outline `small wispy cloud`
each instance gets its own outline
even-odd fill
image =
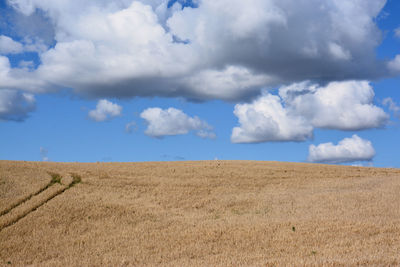
[[[400,27],[399,27],[395,29],[394,32],[395,37],[400,38]]]
[[[42,161],[49,161],[48,154],[48,150],[46,148],[42,147],[40,147],[40,154]]]
[[[125,132],[128,133],[132,133],[137,130],[137,125],[135,121],[132,121],[130,122],[125,125]]]
[[[177,155],[162,154],[160,157],[165,160],[171,161],[169,160],[176,161],[181,161],[185,160],[185,157]]]
[[[383,105],[388,107],[390,111],[392,111],[395,116],[399,118],[400,118],[400,107],[396,104],[392,98],[388,97],[388,98],[383,99],[382,103]]]

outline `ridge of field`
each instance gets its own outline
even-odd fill
[[[0,264],[59,266],[97,265],[198,266],[216,266],[239,265],[245,266],[308,265],[400,265],[400,170],[396,169],[353,167],[315,164],[250,161],[149,162],[145,163],[69,163],[0,161],[0,194],[1,206],[8,206],[3,200],[16,201],[8,191],[29,193],[30,184],[33,191],[49,181],[48,172],[66,175],[73,173],[82,177],[82,182],[52,199],[14,224],[0,231]]]

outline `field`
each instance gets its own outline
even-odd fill
[[[323,265],[327,266],[356,265],[400,265],[400,170],[396,169],[353,167],[312,164],[244,161],[157,162],[145,163],[65,163],[0,161],[0,265],[78,266],[82,265],[131,266],[284,266]]]

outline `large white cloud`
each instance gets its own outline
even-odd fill
[[[178,96],[200,100],[210,99],[241,100],[256,95],[261,87],[275,86],[283,82],[288,83],[306,80],[322,82],[347,79],[372,79],[386,75],[388,65],[376,59],[375,50],[381,40],[381,33],[375,23],[375,19],[384,5],[386,0],[311,0],[307,1],[253,0],[203,0],[197,2],[198,8],[186,7],[182,9],[179,3],[168,9],[168,0],[137,1],[127,0],[108,1],[102,0],[79,1],[75,0],[7,0],[15,9],[25,15],[44,14],[47,22],[46,27],[52,27],[55,45],[46,51],[39,51],[41,63],[33,75],[44,91],[55,86],[73,88],[78,93],[95,97]],[[25,86],[30,90],[39,90],[33,80],[25,80]]]
[[[34,97],[32,94],[24,93],[14,90],[10,90],[4,89],[0,91],[0,121],[21,121],[25,120],[28,116],[30,112],[34,111],[36,107],[36,102]]]
[[[318,0],[302,1],[273,1],[253,0],[247,1],[233,0],[226,0],[214,1],[200,1],[198,9],[185,9],[180,12],[176,12],[167,23],[172,32],[184,40],[190,40],[206,58],[216,64],[244,65],[263,72],[271,76],[277,76],[283,80],[303,80],[312,78],[321,79],[340,79],[352,77],[356,75],[367,75],[376,64],[368,65],[367,62],[375,64],[373,48],[378,45],[381,37],[379,32],[374,23],[373,19],[380,11],[385,1],[323,1]]]
[[[279,96],[267,93],[250,103],[246,104],[239,104],[235,106],[234,114],[238,117],[239,123],[238,127],[233,128],[231,139],[233,143],[253,143],[273,141],[303,141],[311,137],[314,127],[321,128],[343,130],[361,130],[382,127],[386,124],[389,117],[383,110],[373,104],[374,92],[368,82],[360,81],[348,81],[346,82],[332,82],[323,87],[307,82],[294,84],[279,88]]]
[[[169,108],[164,110],[160,108],[154,107],[156,108],[149,108],[143,111],[140,115],[148,124],[145,134],[152,137],[159,138],[166,136],[187,134],[191,131],[195,131],[197,135],[203,138],[215,138],[215,135],[212,131],[212,127],[206,122],[197,117],[191,117],[186,114],[182,111],[178,109],[173,108]]]
[[[122,109],[122,107],[105,99],[101,99],[103,100],[99,100],[96,106],[96,109],[92,110],[89,111],[88,116],[91,119],[98,122],[105,121],[121,115]]]
[[[314,127],[330,129],[347,130],[360,130],[372,128],[378,128],[384,126],[389,116],[380,108],[374,105],[374,93],[373,89],[369,83],[365,81],[348,81],[346,82],[333,82],[322,87],[304,82],[285,87],[280,88],[279,93],[289,110],[306,118]]]
[[[370,141],[363,139],[356,135],[354,135],[350,138],[346,138],[342,140],[336,145],[329,143],[324,143],[317,146],[311,144],[309,148],[309,153],[308,160],[314,162],[339,163],[351,162],[360,161],[368,161],[372,160],[375,155],[375,151]]]

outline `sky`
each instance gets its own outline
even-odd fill
[[[0,0],[0,160],[82,162],[208,160],[255,160],[305,162],[400,168],[400,90],[400,2],[395,0],[217,0],[113,0]]]

